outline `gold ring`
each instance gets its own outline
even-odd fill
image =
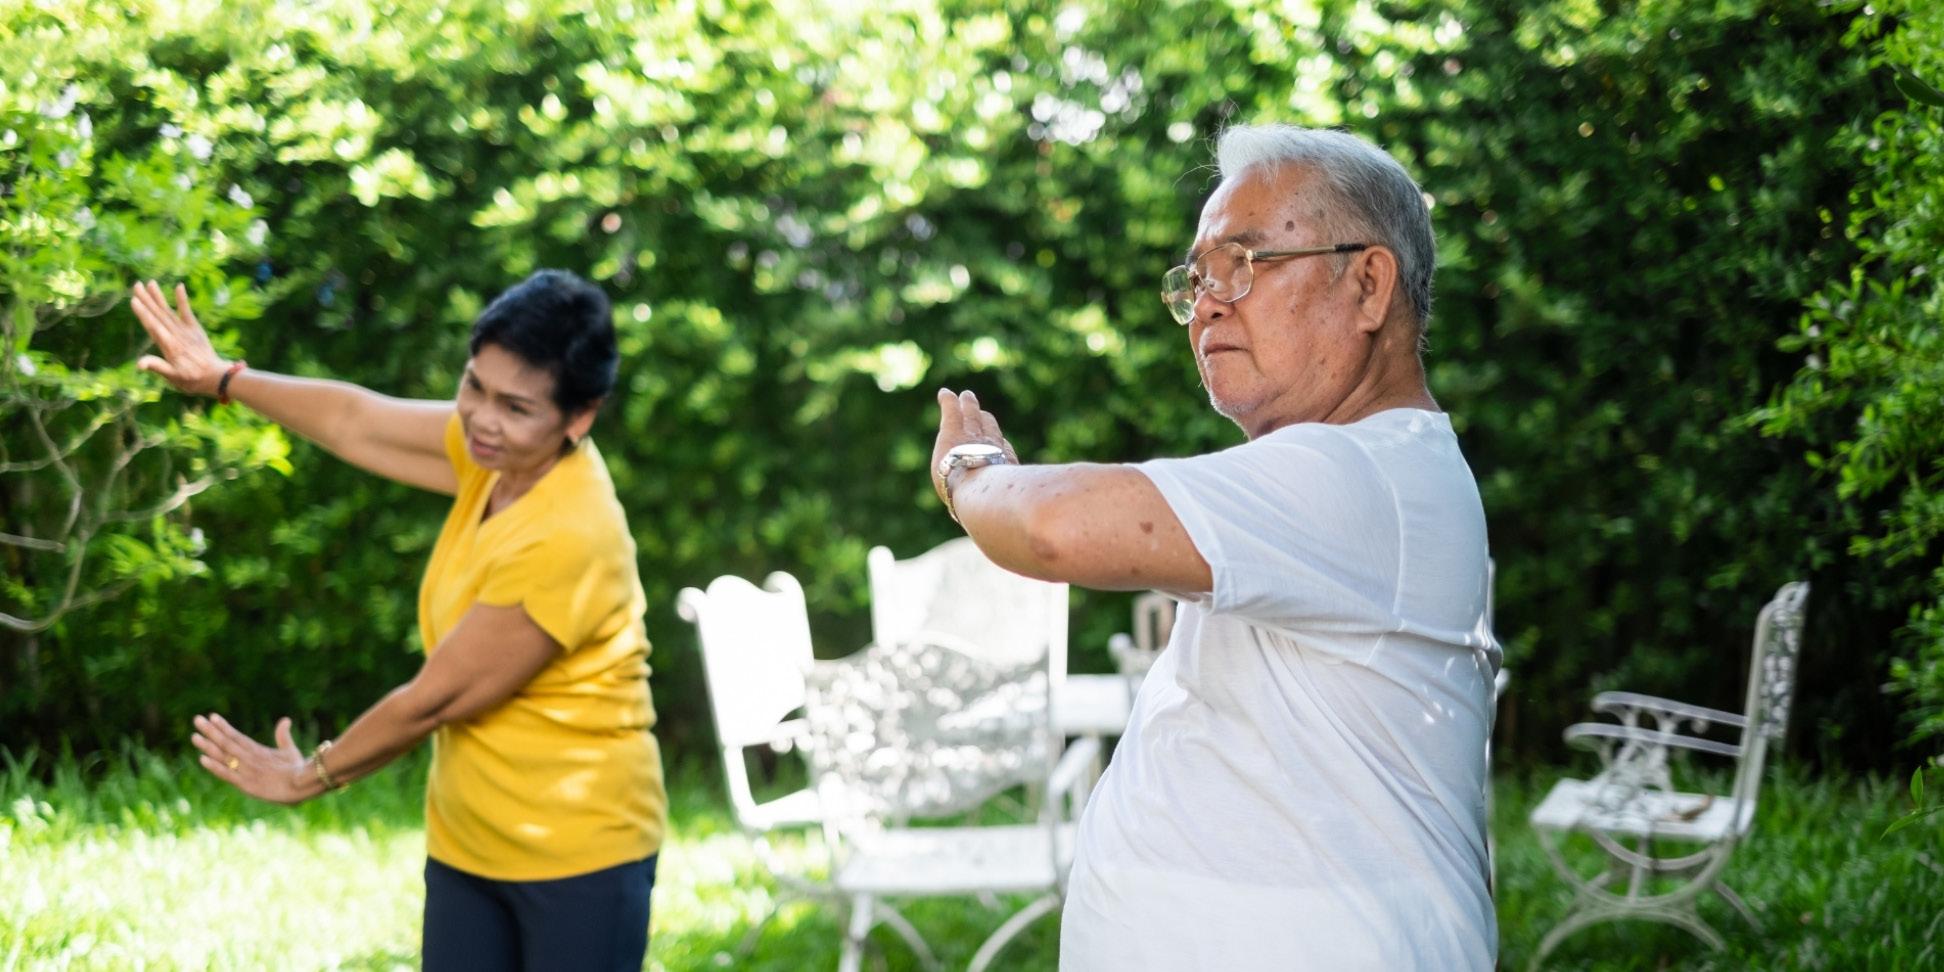
[[[240,765],[240,761],[237,757],[232,757],[227,760],[227,767],[234,772]]]

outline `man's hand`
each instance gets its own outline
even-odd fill
[[[1000,431],[996,418],[989,412],[982,410],[975,394],[969,390],[957,393],[943,387],[937,392],[941,413],[940,425],[930,464],[930,472],[935,490],[943,503],[946,499],[946,483],[939,473],[939,463],[947,452],[955,446],[971,443],[982,443],[995,446],[1003,450],[1009,461],[1015,464],[1019,461],[1016,452]]]

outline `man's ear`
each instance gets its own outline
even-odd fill
[[[1350,271],[1351,278],[1357,289],[1359,329],[1366,333],[1376,333],[1390,317],[1392,304],[1398,287],[1398,263],[1395,255],[1389,248],[1378,246],[1369,248],[1354,256]]]

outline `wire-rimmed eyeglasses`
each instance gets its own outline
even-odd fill
[[[1203,292],[1228,304],[1238,301],[1250,292],[1254,280],[1253,263],[1259,261],[1362,251],[1370,247],[1368,243],[1346,243],[1285,250],[1251,250],[1239,243],[1229,242],[1212,247],[1193,257],[1188,263],[1172,268],[1164,275],[1161,296],[1170,314],[1178,324],[1186,325],[1194,319],[1194,303]]]

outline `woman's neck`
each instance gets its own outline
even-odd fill
[[[561,456],[557,454],[532,467],[516,470],[504,470],[500,474],[489,499],[491,510],[496,511],[525,495],[559,462]]]

